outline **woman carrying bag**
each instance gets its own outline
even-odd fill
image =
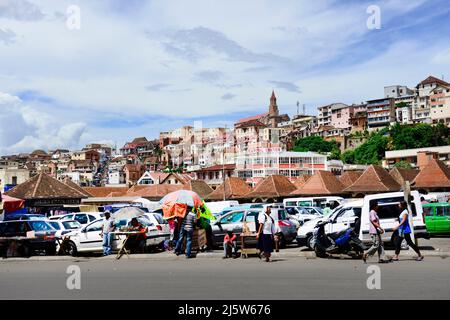
[[[257,234],[257,238],[260,250],[262,250],[264,254],[266,262],[271,262],[271,253],[273,252],[274,242],[274,235],[276,231],[275,228],[275,223],[274,219],[270,216],[271,208],[267,207],[265,211],[260,213],[258,217],[259,227]]]
[[[418,255],[417,261],[423,261],[423,256],[420,251],[416,244],[412,241],[411,236],[411,230],[409,222],[409,213],[407,207],[407,203],[403,201],[399,205],[401,212],[399,219],[400,222],[398,226],[394,227],[394,233],[393,238],[395,246],[395,255],[393,258],[394,262],[399,260],[399,254],[401,250],[401,245],[404,238],[408,244]]]

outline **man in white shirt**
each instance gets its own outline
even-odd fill
[[[103,222],[102,230],[101,234],[103,238],[103,255],[106,256],[110,254],[111,254],[111,245],[113,236],[114,235],[110,233],[113,232],[115,228],[114,221],[111,217],[110,211],[106,211],[105,214],[105,218]]]
[[[266,210],[261,212],[258,217],[259,227],[257,233],[257,237],[260,249],[264,252],[266,262],[270,262],[271,253],[273,252],[274,236],[276,232],[275,221],[270,215],[271,211],[271,207],[267,207]]]

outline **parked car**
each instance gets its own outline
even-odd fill
[[[73,220],[77,221],[82,225],[86,225],[90,223],[99,219],[101,219],[104,217],[104,213],[92,212],[77,212],[79,213],[75,213],[67,214],[62,216],[57,220]]]
[[[325,225],[325,233],[328,234],[338,233],[346,229],[354,223],[356,218],[361,216],[363,201],[364,200],[360,199],[359,200],[349,201],[338,207],[327,217],[320,217],[316,219],[305,222],[298,230],[296,239],[299,246],[306,246],[312,249],[311,243],[313,239],[313,233],[317,223],[327,220],[330,222]]]
[[[148,218],[151,223],[155,226],[158,232],[159,236],[159,237],[154,239],[161,245],[165,241],[170,239],[170,227],[167,221],[163,219],[162,215],[158,213],[152,212],[153,213],[148,213],[144,215],[144,216]]]
[[[0,222],[0,237],[27,237],[27,232],[34,231],[34,238],[21,242],[22,245],[19,250],[23,256],[29,256],[38,251],[43,251],[48,255],[54,255],[56,252],[56,247],[55,236],[56,230],[49,225],[47,221],[41,220],[19,220],[15,221],[10,221]],[[7,242],[3,240],[0,240],[0,252],[4,256],[8,248],[7,247]]]
[[[334,208],[341,204],[344,199],[342,197],[329,196],[325,197],[306,197],[288,198],[283,200],[283,204],[285,208],[292,207],[316,207],[325,208],[326,205],[329,204],[331,208]]]
[[[238,206],[239,202],[235,200],[230,200],[232,201],[224,201],[206,202],[205,204],[210,210],[213,215],[218,216],[222,215],[224,210],[231,207]],[[228,212],[230,211],[232,210],[228,210]]]
[[[78,221],[72,220],[49,220],[48,223],[49,224],[57,231],[55,235],[55,236],[59,238],[69,233],[74,230],[80,229],[82,226]]]
[[[390,242],[393,234],[393,229],[398,223],[398,219],[400,212],[398,205],[401,201],[404,201],[404,192],[393,192],[391,193],[384,193],[364,196],[361,218],[361,227],[359,236],[362,241],[367,243],[371,242],[369,231],[370,224],[369,217],[370,207],[374,202],[378,203],[379,209],[377,213],[380,219],[381,226],[386,232],[382,234],[382,240],[385,242]],[[410,219],[410,223],[412,222],[414,229],[414,234],[415,238],[429,238],[429,234],[426,227],[421,200],[420,201],[421,196],[418,191],[411,191],[412,200],[411,207],[412,215],[412,219]]]
[[[39,214],[29,214],[21,213],[19,214],[11,214],[5,215],[4,220],[5,221],[26,220],[43,220],[47,218],[43,215]]]
[[[244,221],[251,231],[256,232],[259,226],[258,220],[258,216],[263,210],[251,209],[245,209],[243,210],[238,210],[230,212],[222,216],[212,224],[214,246],[223,246],[223,239],[226,233],[229,231],[237,235],[238,244],[240,241],[240,234],[243,232]],[[284,209],[272,209],[271,215],[274,219],[277,227],[282,232],[281,245],[283,246],[294,241],[296,234],[296,227],[288,218]]]
[[[103,224],[103,219],[99,219],[84,226],[81,229],[73,231],[67,234],[70,238],[68,245],[67,251],[71,256],[76,256],[80,253],[99,253],[103,251],[103,239],[101,235],[101,232]],[[153,225],[149,219],[143,216],[137,219],[144,225],[148,227],[146,247],[159,245],[158,239],[160,235],[155,225]],[[113,251],[118,251],[120,248],[123,240],[125,236],[121,235],[119,236],[115,236],[111,245]],[[128,221],[124,222],[128,224]]]
[[[299,227],[305,223],[305,222],[319,218],[323,217],[323,212],[321,208],[317,207],[289,207],[285,209],[287,210],[286,211],[289,215],[291,219],[292,220],[297,222]]]
[[[261,203],[252,203],[250,204],[241,204],[224,208],[219,214],[216,214],[216,216],[221,216],[232,211],[250,209],[261,209],[263,208],[263,204]]]
[[[423,209],[427,231],[431,234],[450,234],[450,205],[449,201],[444,203],[431,203],[423,205]]]

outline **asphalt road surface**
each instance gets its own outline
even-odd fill
[[[42,261],[6,262],[0,263],[0,299],[170,299],[348,299],[450,299],[450,259],[436,258],[428,258],[421,263],[404,257],[402,261],[388,264],[372,264],[380,268],[381,289],[367,289],[367,280],[369,276],[367,269],[371,264],[364,265],[361,261],[352,260],[292,258],[279,259],[271,263],[265,263],[256,258],[230,260],[212,259],[192,259],[186,260],[181,256],[175,259],[147,260],[143,259],[136,260],[124,258],[118,261],[99,258],[86,261],[73,262],[61,261]],[[69,276],[66,272],[69,265],[78,265],[80,269],[80,289],[68,290],[66,283]]]

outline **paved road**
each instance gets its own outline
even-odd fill
[[[428,258],[422,262],[417,262],[405,257],[403,261],[386,265],[374,264],[381,268],[381,290],[369,290],[366,285],[368,265],[364,265],[361,261],[295,258],[283,258],[271,263],[265,263],[255,258],[231,260],[211,259],[194,259],[186,260],[181,257],[171,260],[122,259],[118,261],[101,258],[77,262],[81,271],[81,290],[68,290],[66,286],[67,275],[65,269],[74,262],[62,261],[45,261],[11,262],[0,264],[0,299],[179,299],[343,299],[377,298],[382,299],[450,299],[450,258]]]

